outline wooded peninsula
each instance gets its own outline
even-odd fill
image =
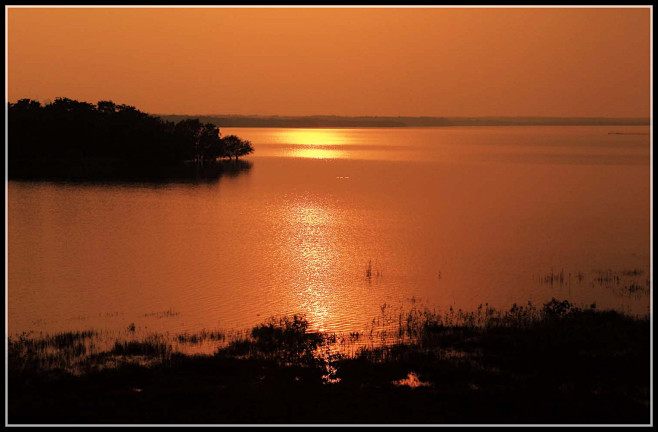
[[[222,136],[216,124],[189,118],[175,122],[142,112],[132,106],[103,101],[93,104],[59,97],[54,102],[45,104],[29,99],[24,99],[8,104],[8,178],[13,179],[40,179],[93,180],[116,179],[169,179],[199,177],[217,178],[228,168],[243,167],[238,158],[254,151],[251,143],[234,135]],[[232,160],[230,164],[222,163],[222,159]]]

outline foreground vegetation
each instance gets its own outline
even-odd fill
[[[157,335],[131,340],[118,340],[99,351],[89,351],[94,331],[35,337],[24,335],[9,340],[9,423],[472,423],[624,423],[645,424],[649,422],[649,320],[593,308],[577,309],[570,302],[554,300],[537,309],[531,304],[502,312],[484,306],[473,312],[451,311],[442,313],[420,309],[397,313],[384,305],[370,332],[341,335],[312,332],[303,316],[275,318],[244,333],[204,332],[167,339]],[[213,355],[189,355],[173,350],[173,342],[192,345],[209,342],[218,343]]]
[[[188,178],[194,176],[217,177],[223,173],[227,165],[218,163],[218,159],[237,159],[254,151],[250,142],[232,135],[221,137],[219,129],[214,123],[203,123],[192,117],[175,123],[144,113],[131,106],[116,104],[110,101],[100,101],[96,105],[65,98],[57,98],[54,102],[42,105],[37,101],[26,99],[8,105],[8,174],[10,179],[66,179],[75,180],[98,179],[147,179]]]

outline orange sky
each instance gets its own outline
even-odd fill
[[[507,116],[650,116],[650,9],[574,8],[495,8],[323,9],[145,8],[8,8],[8,89],[10,102],[24,97],[43,101],[60,96],[92,102],[107,100],[133,105],[149,113],[208,114],[350,115]]]

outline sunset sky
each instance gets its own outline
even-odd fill
[[[133,105],[145,112],[163,114],[193,114],[471,116],[579,116],[646,117],[650,115],[650,8],[463,8],[305,8],[142,8],[8,8],[8,48],[7,61],[9,102],[28,97],[42,101],[65,97],[92,102],[107,100]]]

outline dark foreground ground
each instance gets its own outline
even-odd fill
[[[488,424],[513,423],[536,424],[648,424],[650,384],[649,320],[630,318],[614,312],[573,309],[566,303],[553,302],[538,312],[520,308],[503,313],[466,314],[454,320],[418,311],[399,317],[399,341],[379,348],[363,348],[348,357],[317,354],[327,345],[328,336],[307,332],[307,322],[297,317],[262,324],[240,340],[233,340],[212,356],[188,356],[169,352],[167,347],[147,343],[118,343],[106,356],[159,356],[160,361],[148,367],[129,363],[75,375],[60,369],[43,369],[35,360],[34,342],[10,340],[8,424],[102,423],[197,424],[247,423],[375,423]],[[73,334],[59,339],[60,346],[75,346],[83,336]]]

